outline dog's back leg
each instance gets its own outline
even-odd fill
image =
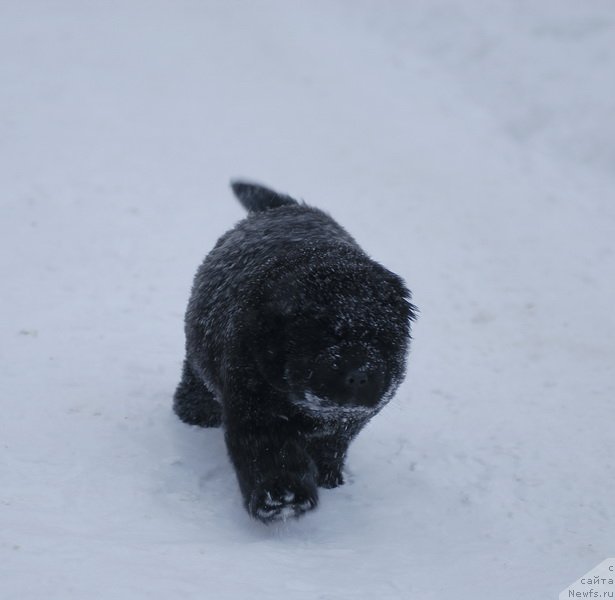
[[[222,411],[221,406],[215,399],[213,395],[207,388],[201,379],[194,372],[185,359],[183,367],[182,377],[174,395],[173,409],[179,418],[186,423],[203,427],[217,427],[221,425],[222,419]]]

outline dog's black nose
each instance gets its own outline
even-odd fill
[[[368,382],[368,377],[366,371],[360,369],[356,369],[347,373],[344,381],[346,388],[355,392],[361,391],[367,386]]]

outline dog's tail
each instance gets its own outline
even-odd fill
[[[251,212],[259,212],[284,206],[296,205],[298,202],[289,196],[278,193],[261,185],[237,180],[231,180],[231,187],[234,193],[244,208]]]

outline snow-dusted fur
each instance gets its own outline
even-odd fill
[[[235,182],[232,189],[250,215],[221,237],[197,272],[185,317],[186,353],[182,378],[174,397],[174,410],[184,422],[204,426],[224,426],[228,449],[249,514],[265,522],[302,514],[317,505],[317,486],[334,487],[343,483],[342,469],[349,443],[374,414],[392,397],[404,374],[414,308],[409,302],[410,294],[400,278],[366,256],[350,235],[325,213],[258,185]]]

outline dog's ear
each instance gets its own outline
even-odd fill
[[[292,317],[292,307],[290,302],[266,301],[258,307],[252,308],[244,313],[244,322],[250,341],[250,353],[263,377],[275,388],[284,391],[288,391],[288,384],[286,377],[288,327],[289,321]]]
[[[386,285],[382,287],[385,292],[385,300],[395,307],[398,314],[407,322],[416,320],[418,312],[417,307],[411,303],[412,296],[410,290],[406,287],[405,283],[401,277],[394,273],[385,269],[385,279]]]

